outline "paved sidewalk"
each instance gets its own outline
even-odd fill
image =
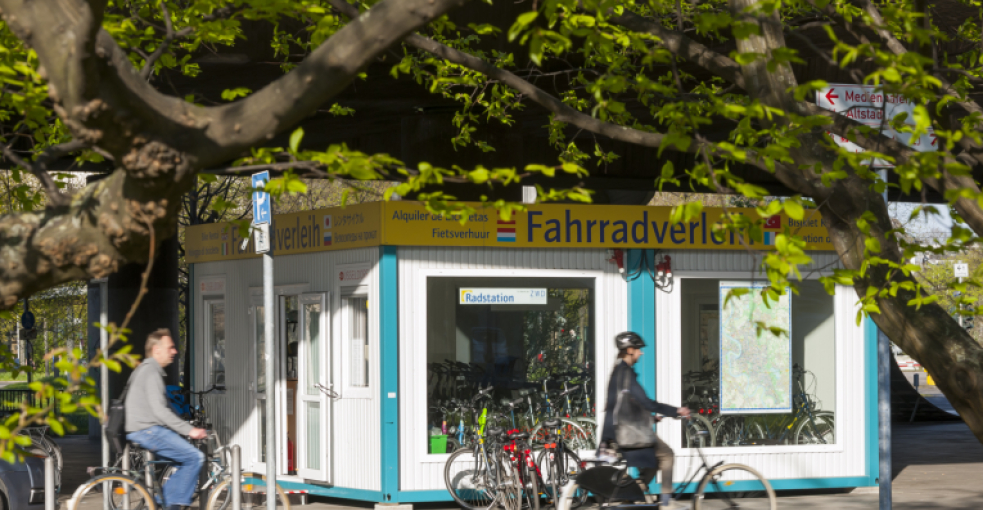
[[[894,433],[894,508],[900,510],[983,509],[983,447],[963,422],[930,423],[894,424]],[[799,493],[779,493],[779,508],[799,510],[877,510],[879,496],[875,493],[848,493],[836,492],[803,494]],[[64,452],[65,464],[63,499],[67,499],[78,485],[86,480],[85,467],[99,463],[99,444],[80,437],[59,440]],[[312,498],[312,504],[305,506],[304,510],[353,510],[374,508],[373,503],[359,503],[327,498]],[[420,510],[448,510],[458,508],[451,503],[413,505]],[[752,510],[766,507],[760,501],[744,500],[741,508]]]

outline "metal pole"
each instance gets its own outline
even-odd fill
[[[145,450],[144,455],[145,463],[145,467],[144,471],[145,475],[145,485],[149,490],[153,490],[154,480],[154,463],[153,465],[154,456],[152,452],[148,450]]]
[[[958,313],[958,321],[960,328],[964,328],[964,319],[962,314]],[[957,304],[957,312],[962,312],[962,306],[961,304]],[[958,277],[958,282],[961,284],[963,280],[963,277]]]
[[[232,510],[242,510],[241,491],[241,449],[239,445],[232,445],[232,479],[231,483],[232,497]]]
[[[267,494],[266,501],[267,510],[276,510],[276,468],[277,458],[275,426],[276,367],[275,360],[275,346],[274,319],[275,315],[274,294],[273,256],[271,250],[263,254],[264,312],[264,325],[265,353],[266,433]]]
[[[878,328],[878,341],[877,345],[878,361],[878,413],[879,435],[879,510],[892,510],[892,442],[890,384],[890,366],[891,358],[890,339]],[[886,209],[889,210],[888,191],[889,174],[886,168],[879,172],[885,185],[882,195]]]
[[[889,364],[891,359],[890,340],[884,333],[878,330],[878,409],[879,431],[879,510],[892,510],[892,450],[891,446],[892,438],[890,388],[890,368]]]
[[[100,310],[100,348],[102,353],[106,356],[108,347],[108,331],[105,329],[108,322],[108,278],[101,278],[99,282]],[[110,400],[109,383],[109,371],[106,365],[102,364],[100,368],[100,401],[103,406],[107,406]],[[111,466],[111,455],[110,446],[106,438],[105,432],[101,436],[101,450],[102,466]],[[104,510],[110,510],[110,506],[109,483],[104,486]]]
[[[130,446],[128,443],[124,448],[122,462],[122,468],[125,475],[129,477],[130,475],[131,464],[130,453]],[[129,495],[131,490],[129,484],[124,482],[123,506],[123,510],[130,510],[130,500]],[[110,492],[104,489],[104,494],[108,494]]]
[[[44,458],[44,504],[45,510],[55,510],[56,506],[55,481],[55,471],[54,458],[50,455]]]

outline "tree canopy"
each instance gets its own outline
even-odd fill
[[[5,158],[12,168],[18,206],[0,219],[0,308],[59,283],[108,275],[126,262],[147,261],[156,243],[175,232],[183,196],[207,176],[270,169],[281,173],[274,192],[302,192],[306,187],[298,176],[394,181],[387,192],[422,199],[433,209],[468,208],[440,187],[456,183],[488,190],[520,182],[538,182],[540,200],[591,201],[592,193],[581,181],[602,174],[635,147],[644,149],[654,189],[672,187],[738,195],[758,206],[762,218],[783,211],[794,219],[822,216],[844,267],[822,281],[855,287],[862,308],[900,348],[922,362],[976,435],[983,441],[983,349],[959,326],[910,262],[915,253],[952,254],[974,245],[983,231],[983,110],[977,99],[983,79],[983,9],[973,1],[741,0],[691,2],[659,0],[530,0],[514,3],[425,0],[166,1],[1,0],[0,108]],[[340,138],[317,148],[304,141],[315,133],[299,127],[313,114],[332,116],[339,130],[359,117],[359,108],[334,101],[341,93],[369,82],[386,81],[361,103],[384,102],[407,87],[435,96],[454,111],[444,155],[509,152],[488,133],[534,117],[550,160],[492,167],[471,156],[448,165],[397,159],[390,150],[357,150]],[[258,86],[223,86],[220,96],[182,93],[182,85],[204,79],[202,62],[229,57],[228,47],[267,46],[280,70]],[[877,93],[911,102],[910,114],[884,115],[875,127],[818,106],[816,94],[831,78],[875,87]],[[912,241],[892,222],[882,193],[924,202],[912,214],[927,215],[948,207],[957,220],[946,242],[928,247]],[[799,268],[810,262],[802,236],[787,228],[761,260],[773,296],[801,277]],[[66,191],[67,170],[108,169],[111,175],[78,191]],[[761,230],[755,219],[732,213],[718,229]],[[934,135],[936,151],[917,152],[902,141]],[[698,200],[675,208],[675,219],[687,220],[701,211]],[[485,198],[507,216],[518,206],[488,192]],[[945,285],[964,294],[981,282],[976,277]],[[763,180],[773,183],[788,195],[777,201]],[[845,149],[830,134],[865,151]],[[878,160],[891,163],[883,174],[874,165]],[[76,388],[87,384],[69,369]]]

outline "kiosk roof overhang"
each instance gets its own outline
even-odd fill
[[[466,219],[431,213],[423,203],[403,201],[377,202],[275,215],[270,233],[272,249],[277,256],[380,246],[494,247],[507,249],[538,248],[691,249],[699,250],[772,249],[782,234],[796,234],[805,239],[807,250],[834,251],[818,210],[807,210],[802,220],[795,220],[783,214],[768,217],[761,230],[743,235],[725,232],[713,236],[714,228],[725,211],[721,208],[705,208],[693,222],[673,222],[670,218],[672,207],[551,204],[533,204],[504,221],[497,210],[477,203],[468,205],[473,209]],[[237,226],[229,222],[189,226],[186,235],[186,259],[189,264],[244,259],[257,257],[251,239],[244,245]],[[746,215],[753,219],[760,219],[755,209],[728,208],[727,212]]]

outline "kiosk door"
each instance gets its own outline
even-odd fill
[[[329,482],[328,463],[330,451],[328,442],[329,414],[330,402],[327,397],[331,392],[329,385],[331,364],[329,360],[330,342],[328,314],[330,310],[327,293],[313,293],[300,296],[299,317],[300,342],[299,351],[299,377],[296,400],[297,434],[297,473],[306,479]]]

